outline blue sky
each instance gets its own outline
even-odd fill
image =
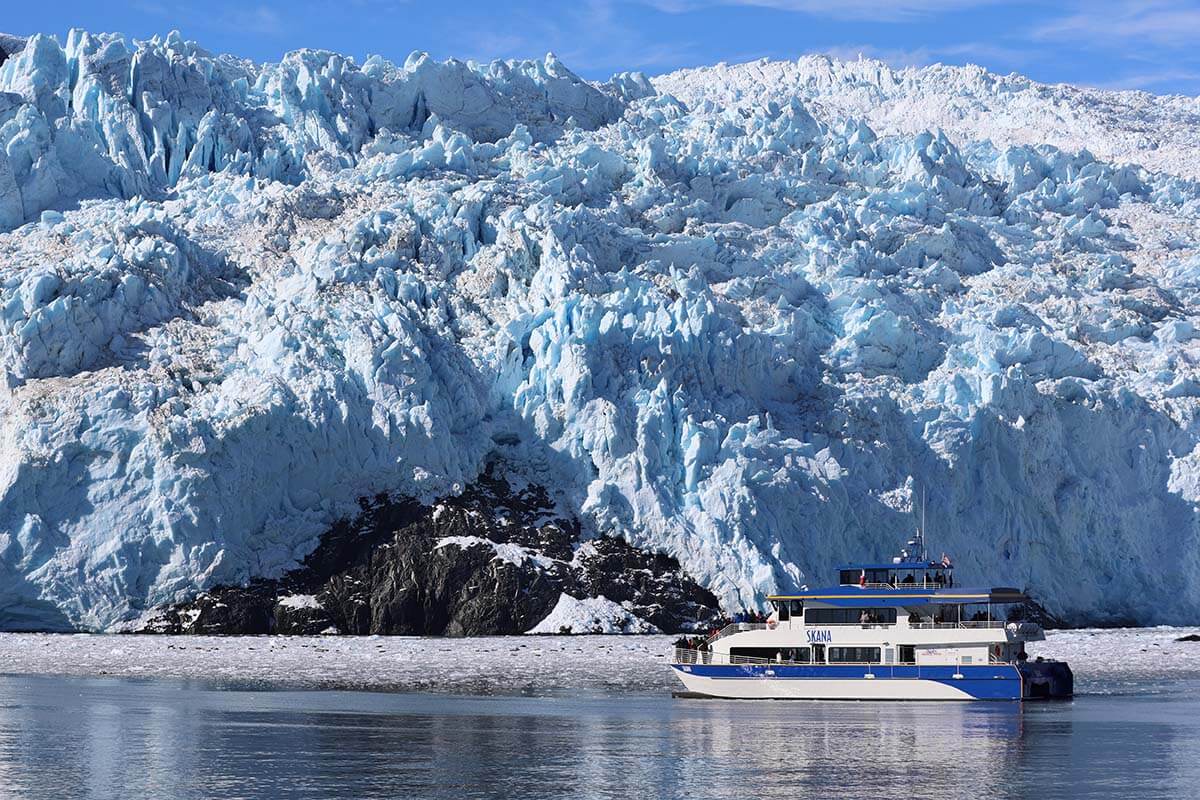
[[[64,36],[69,27],[123,32],[138,39],[177,28],[210,50],[266,61],[298,47],[325,48],[363,57],[374,52],[399,61],[415,48],[437,56],[481,59],[541,56],[552,50],[571,68],[588,78],[606,78],[615,71],[636,69],[653,74],[681,67],[758,58],[793,58],[808,52],[826,52],[849,58],[861,53],[900,66],[934,63],[976,63],[998,72],[1020,71],[1038,80],[1200,95],[1200,0],[1064,0],[1054,4],[978,0],[576,0],[567,2],[380,0],[290,0],[244,0],[96,2],[92,0],[6,3],[0,30],[18,34],[45,32]]]

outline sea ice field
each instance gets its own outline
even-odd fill
[[[112,635],[0,634],[0,674],[56,675],[186,680],[233,687],[332,689],[337,688],[491,695],[627,694],[666,693],[680,688],[667,665],[673,636],[547,636],[452,638],[386,637],[189,637]],[[1154,692],[1182,681],[1200,681],[1200,642],[1176,641],[1200,628],[1090,629],[1047,632],[1047,640],[1029,645],[1030,656],[1068,660],[1074,671],[1079,694]]]

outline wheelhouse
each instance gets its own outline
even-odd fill
[[[948,564],[932,562],[900,562],[886,565],[842,565],[838,570],[840,586],[859,586],[871,588],[892,588],[915,587],[929,588],[954,586],[953,567]]]
[[[846,626],[865,628],[884,628],[900,625],[910,629],[1002,628],[1008,623],[1021,621],[1028,597],[1017,589],[1006,587],[955,590],[950,587],[890,587],[886,589],[845,585],[768,598],[775,610],[770,619],[776,625],[815,627]]]

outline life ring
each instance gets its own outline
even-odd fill
[[[778,624],[776,620],[770,619],[772,620],[768,620],[766,624],[768,629],[774,630]]]

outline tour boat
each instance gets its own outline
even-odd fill
[[[1014,588],[968,588],[956,586],[951,560],[929,561],[919,532],[890,564],[850,564],[839,569],[839,585],[770,597],[774,610],[764,623],[732,623],[693,649],[676,648],[671,665],[687,690],[681,695],[739,699],[938,700],[1014,700],[1071,696],[1074,678],[1066,662],[1027,658],[1025,643],[1045,639],[1040,625],[1025,621],[1008,621],[1007,611],[1029,598]]]

